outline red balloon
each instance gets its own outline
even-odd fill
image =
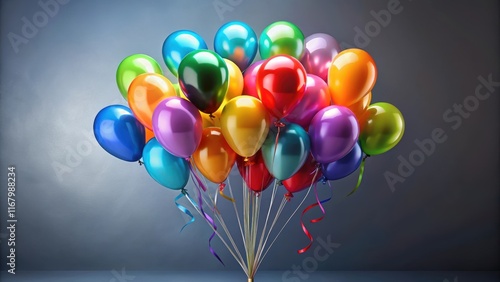
[[[303,190],[309,188],[311,184],[315,183],[321,179],[323,175],[320,168],[319,169],[318,164],[310,153],[308,158],[300,170],[291,177],[287,179],[282,182],[286,189],[291,193],[295,193]]]
[[[251,157],[246,161],[244,157],[238,156],[237,159],[237,164],[240,174],[246,183],[249,189],[255,192],[261,192],[267,188],[273,180],[274,178],[269,172],[265,166],[261,151],[259,150],[255,155]]]
[[[256,83],[259,96],[261,101],[271,114],[280,119],[288,115],[300,101],[304,95],[306,88],[307,74],[302,64],[296,59],[287,55],[277,55],[266,60],[258,70]]]

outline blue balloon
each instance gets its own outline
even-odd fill
[[[143,149],[145,145],[145,131],[144,127],[134,116],[132,112],[129,108],[122,105],[111,105],[102,109],[95,118],[93,126],[94,134],[96,139],[103,149],[114,156],[125,161],[137,161],[141,158]]]
[[[214,41],[214,49],[221,57],[226,58],[232,61],[243,71],[251,64],[255,57],[258,49],[258,42],[256,34],[250,26],[243,22],[237,21],[233,21],[225,24],[217,31]]]
[[[189,53],[195,50],[208,49],[207,45],[202,37],[198,34],[192,31],[188,30],[180,30],[170,34],[165,40],[163,44],[162,51],[163,58],[169,70],[176,76],[178,76],[178,68],[183,58]]]
[[[337,180],[345,177],[357,170],[360,165],[362,161],[363,155],[360,145],[356,143],[352,150],[345,156],[339,160],[326,164],[324,164],[321,166],[324,177],[329,180]]]
[[[155,181],[168,188],[174,190],[179,190],[185,187],[189,179],[189,168],[187,160],[173,155],[163,148],[156,138],[152,138],[146,145],[143,152],[143,162],[148,173]]]
[[[262,146],[262,153],[265,165],[271,174],[278,180],[284,180],[289,178],[295,174],[304,164],[310,152],[310,141],[308,133],[300,126],[296,124],[290,123],[281,129],[276,143],[276,137],[278,134],[278,130],[275,126],[271,128]]]

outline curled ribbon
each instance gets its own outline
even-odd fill
[[[195,221],[195,219],[191,212],[185,207],[177,202],[184,196],[189,196],[186,190],[184,188],[180,191],[182,192],[174,199],[174,202],[178,209],[182,212],[190,217],[190,219],[180,230],[180,232],[182,232],[184,228]]]
[[[351,195],[356,192],[359,187],[360,186],[362,181],[365,168],[365,163],[367,158],[371,156],[369,155],[365,155],[365,157],[363,157],[360,167],[360,170],[356,187],[347,195],[345,196],[347,197]]]
[[[227,184],[221,183],[219,185],[219,194],[225,199],[234,203],[235,201],[234,199],[225,194],[224,193],[224,189],[226,185]]]

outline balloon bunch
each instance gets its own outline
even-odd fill
[[[258,37],[251,27],[240,21],[225,23],[215,34],[213,51],[209,49],[201,36],[190,30],[179,30],[169,35],[164,42],[162,52],[165,64],[179,82],[173,83],[163,75],[160,65],[152,58],[141,53],[126,57],[119,65],[115,77],[121,93],[130,106],[113,105],[102,109],[95,118],[94,131],[97,141],[107,152],[120,159],[143,164],[151,177],[165,187],[181,192],[175,201],[178,208],[194,220],[190,211],[177,201],[183,196],[201,214],[214,231],[209,241],[217,234],[251,280],[254,276],[260,263],[274,241],[269,245],[268,239],[284,206],[298,191],[309,190],[300,205],[318,181],[336,180],[346,177],[361,167],[355,191],[360,185],[366,157],[381,154],[391,149],[401,140],[404,130],[404,120],[400,111],[393,105],[383,102],[371,104],[373,88],[377,78],[377,69],[374,60],[366,51],[359,49],[341,50],[336,40],[328,34],[318,33],[305,38],[301,30],[293,23],[280,21],[267,26]],[[226,181],[235,163],[243,180],[243,222],[239,224],[246,254],[246,260],[240,253],[217,207],[217,194],[233,203],[237,215],[238,205],[229,184],[229,195],[225,193]],[[265,223],[258,238],[261,193],[275,180]],[[270,216],[277,189],[282,184],[287,191],[272,221]],[[186,188],[190,176],[196,188],[197,199],[192,199]],[[302,222],[302,228],[310,240],[310,244],[298,253],[306,252],[312,242],[312,237]],[[218,185],[216,192],[211,194],[207,180]],[[317,202],[308,207],[302,214],[317,205],[325,212],[316,193]],[[222,227],[227,239],[223,238],[221,230],[216,227]],[[259,50],[261,60],[254,61]],[[212,254],[220,259],[211,246]]]

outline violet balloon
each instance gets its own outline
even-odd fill
[[[359,135],[359,129],[357,121],[352,111],[345,107],[332,105],[320,110],[313,118],[309,127],[309,134],[311,141],[311,152],[316,160],[320,163],[330,163],[339,160],[349,153],[356,143]]]
[[[299,103],[286,118],[290,122],[298,124],[307,130],[315,114],[324,108],[331,104],[331,98],[328,86],[326,82],[319,77],[315,75],[307,74],[306,90],[303,97]]]
[[[187,100],[177,97],[169,97],[158,104],[154,111],[152,120],[153,124],[153,130],[157,140],[168,152],[178,157],[188,158],[192,155],[200,143],[202,135],[202,118],[200,113],[196,107]]]
[[[326,83],[327,81],[329,68],[334,57],[339,53],[341,49],[336,39],[331,36],[327,34],[321,33],[317,33],[309,36],[305,39],[305,53],[301,61],[305,68],[307,73],[316,75],[322,78]]]
[[[341,159],[331,163],[326,164],[322,164],[321,168],[324,176],[327,180],[336,180],[341,179],[353,173],[360,165],[362,161],[363,155],[361,148],[357,142],[352,150],[345,156]]]
[[[243,73],[244,82],[243,95],[249,95],[254,97],[260,100],[257,90],[256,82],[256,78],[258,71],[263,63],[264,63],[264,60],[263,60],[252,63]]]

